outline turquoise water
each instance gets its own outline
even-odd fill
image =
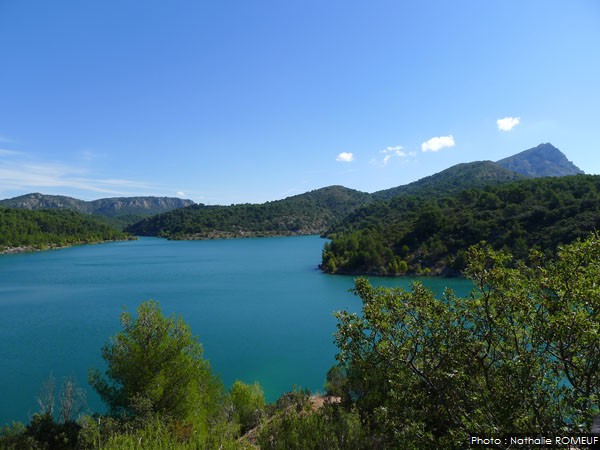
[[[353,277],[324,275],[317,268],[324,240],[315,236],[199,241],[169,241],[156,238],[76,247],[45,252],[0,256],[0,425],[14,420],[25,421],[37,410],[35,397],[44,380],[52,373],[57,380],[70,375],[88,390],[89,410],[102,410],[100,400],[87,386],[87,369],[104,367],[100,352],[102,345],[120,329],[119,316],[124,307],[131,312],[145,299],[158,300],[165,314],[180,314],[199,338],[213,369],[228,386],[236,379],[261,383],[269,402],[296,385],[315,391],[322,390],[325,374],[334,361],[336,350],[333,340],[336,322],[332,312],[342,309],[360,311],[360,299],[348,292],[353,286]],[[464,295],[471,287],[466,280],[421,278],[426,285],[440,293],[447,285]],[[372,278],[373,285],[408,286],[413,279],[394,279]]]

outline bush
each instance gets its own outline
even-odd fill
[[[240,381],[235,381],[230,390],[230,396],[232,403],[234,416],[236,421],[240,426],[241,435],[258,425],[265,409],[265,401],[263,392],[259,384],[247,385]]]

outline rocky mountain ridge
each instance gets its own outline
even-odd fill
[[[549,143],[543,143],[535,147],[521,152],[512,156],[497,161],[497,164],[507,169],[532,178],[540,177],[561,176],[584,174],[584,172],[570,161],[567,158],[560,150]]]
[[[33,210],[48,209],[67,209],[79,212],[109,217],[127,214],[142,215],[147,216],[169,211],[173,209],[189,206],[195,204],[191,200],[169,197],[158,197],[148,196],[104,198],[91,201],[86,201],[66,196],[52,195],[37,193],[32,193],[0,201],[0,206],[13,208]]]

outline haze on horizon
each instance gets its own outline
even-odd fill
[[[86,200],[108,197],[142,195],[178,196],[209,204],[260,203],[335,184],[370,192],[409,183],[458,163],[479,160],[497,160],[545,142],[550,142],[586,173],[600,173],[600,162],[595,153],[600,93],[596,77],[600,69],[600,5],[597,1],[475,1],[381,2],[374,4],[353,1],[253,2],[116,2],[25,2],[10,0],[0,3],[0,187],[0,199],[32,192],[70,196]]]

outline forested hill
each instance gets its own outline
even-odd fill
[[[127,235],[93,219],[88,215],[68,210],[27,210],[0,207],[0,253],[11,252],[17,250],[43,249],[83,243],[92,243],[110,240],[118,240],[127,239]]]
[[[370,194],[338,186],[331,186],[281,200],[257,204],[242,204],[227,206],[194,205],[145,219],[127,228],[126,231],[137,235],[166,237],[172,239],[196,239],[255,236],[321,234],[340,218],[345,216],[356,208],[372,201]]]
[[[0,206],[35,211],[45,209],[70,210],[90,215],[112,226],[137,235],[159,236],[175,239],[197,239],[257,236],[322,234],[336,226],[337,233],[352,231],[363,223],[392,224],[389,215],[403,215],[427,199],[436,204],[441,197],[457,194],[466,189],[481,188],[509,183],[532,176],[547,176],[581,171],[551,144],[543,144],[495,163],[488,160],[455,165],[441,172],[406,185],[369,194],[340,186],[331,186],[280,200],[259,204],[243,204],[227,206],[196,205],[190,200],[166,197],[129,197],[107,198],[88,202],[69,197],[35,193],[0,201]],[[335,259],[335,270],[362,271],[358,267],[384,272],[369,265],[344,262],[340,265]]]
[[[492,185],[498,185],[526,178],[564,176],[570,175],[583,174],[582,170],[569,161],[563,153],[551,144],[545,143],[496,162],[488,161],[480,161],[458,164],[433,175],[421,179],[409,184],[372,193],[375,199],[387,200],[399,195],[417,195],[421,196],[457,193],[465,189],[476,187],[484,187]]]
[[[548,254],[553,253],[559,244],[569,243],[578,237],[585,237],[591,230],[600,229],[600,176],[578,175],[576,176],[527,179],[503,185],[469,189],[455,195],[426,198],[411,196],[400,196],[386,202],[377,202],[355,211],[341,224],[328,232],[332,240],[323,250],[322,270],[332,273],[373,274],[390,275],[408,273],[458,274],[464,267],[466,250],[472,245],[484,240],[497,249],[509,249],[516,257],[526,257],[529,248],[537,248]]]
[[[406,185],[369,194],[338,186],[331,186],[281,200],[259,204],[245,204],[226,206],[195,205],[145,219],[126,228],[128,232],[139,235],[160,236],[175,239],[197,239],[254,236],[321,234],[342,221],[346,224],[345,216],[363,206],[359,214],[366,215],[371,211],[375,214],[381,214],[376,203],[400,197],[409,202],[408,196],[432,199],[458,193],[466,189],[481,188],[513,182],[531,176],[522,174],[491,161],[478,161],[456,165],[441,172]],[[519,167],[525,164],[533,171],[548,176],[561,174],[569,160],[558,150],[548,143],[515,155],[511,163]]]
[[[501,184],[525,178],[525,176],[503,167],[491,161],[478,161],[476,162],[458,164],[433,175],[421,179],[406,185],[376,192],[372,194],[375,199],[387,200],[400,195],[437,196],[435,195],[456,193],[468,188]]]
[[[148,196],[104,198],[91,201],[85,201],[66,196],[48,195],[37,193],[32,193],[9,199],[0,200],[0,206],[30,210],[53,209],[66,209],[101,217],[107,223],[118,228],[123,228],[146,217],[194,204],[191,200],[169,197],[156,197]]]

